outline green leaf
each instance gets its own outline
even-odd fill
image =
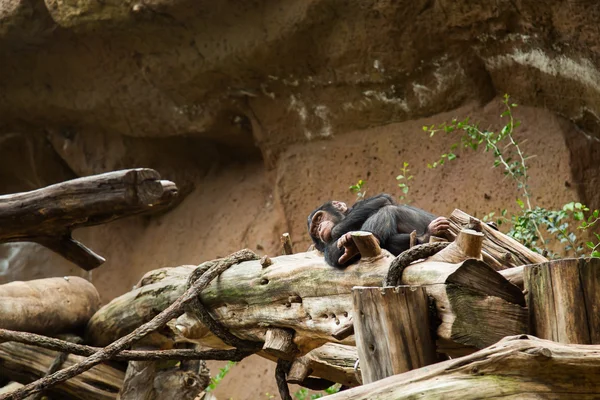
[[[595,246],[593,242],[589,241],[587,242],[586,243],[587,247],[591,249],[594,249]]]
[[[410,187],[406,186],[402,188],[402,192],[405,194],[407,194],[409,190],[409,188]]]
[[[524,208],[525,206],[524,202],[520,199],[517,199],[516,201],[520,208]]]
[[[453,153],[449,153],[448,156],[448,160],[452,160],[456,159],[456,155]]]
[[[591,257],[594,258],[600,258],[600,251],[594,251],[593,253],[592,251]]]

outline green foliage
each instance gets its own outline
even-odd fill
[[[217,386],[224,378],[229,372],[234,365],[236,365],[236,362],[232,361],[228,361],[226,365],[222,368],[220,369],[218,374],[215,376],[211,378],[211,382],[210,383],[206,389],[206,392],[209,392],[215,389]]]
[[[584,245],[573,230],[574,225],[579,230],[586,230],[594,226],[600,219],[598,210],[591,211],[583,204],[574,202],[568,203],[559,209],[548,209],[537,206],[532,206],[527,161],[534,156],[526,156],[515,136],[515,129],[520,126],[520,122],[514,120],[513,110],[518,105],[510,102],[509,96],[505,95],[503,101],[505,110],[500,117],[509,119],[499,132],[480,129],[478,125],[470,123],[468,118],[462,120],[454,119],[449,123],[422,127],[432,137],[439,132],[449,134],[457,132],[461,134],[460,141],[452,145],[449,152],[444,154],[436,161],[428,165],[429,168],[435,168],[457,158],[454,151],[460,147],[477,151],[480,147],[486,152],[492,152],[494,159],[494,167],[503,166],[505,175],[513,180],[520,195],[516,200],[521,213],[506,218],[507,210],[502,210],[500,217],[496,221],[498,225],[506,222],[509,226],[508,234],[534,251],[545,253],[548,245],[560,243],[564,252],[563,256],[569,255],[580,256],[586,255],[586,249],[591,257],[600,257],[600,234],[592,233],[598,242],[589,241]],[[489,222],[496,214],[490,213],[482,219]],[[544,238],[542,230],[549,234],[549,238]],[[549,257],[557,257],[557,254],[549,253]]]
[[[294,397],[298,400],[312,400],[321,398],[327,394],[333,394],[339,392],[341,385],[337,384],[325,389],[325,394],[318,393],[316,394],[310,394],[307,388],[302,388],[298,390],[298,391],[294,393]]]
[[[357,200],[359,200],[364,199],[364,198],[366,194],[366,188],[364,191],[363,188],[366,184],[366,181],[365,181],[361,179],[354,185],[349,186],[349,190],[357,195]]]
[[[396,177],[396,179],[399,183],[398,182],[398,186],[401,190],[403,194],[398,197],[402,200],[404,200],[408,203],[411,202],[407,198],[409,191],[409,181],[413,179],[413,175],[409,175],[409,163],[404,162],[401,170],[401,174]]]

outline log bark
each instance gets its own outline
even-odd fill
[[[289,255],[293,254],[293,247],[290,235],[289,233],[284,233],[281,237],[282,250],[282,254],[285,255]]]
[[[482,251],[483,261],[496,270],[500,270],[528,264],[535,264],[549,261],[548,259],[539,254],[532,251],[515,240],[486,224],[481,224],[482,232],[484,236],[482,247]],[[455,236],[474,218],[460,210],[455,209],[448,218],[450,222],[450,231]]]
[[[122,383],[124,376],[123,372],[107,365],[99,365],[74,378],[46,390],[47,394],[51,397],[59,399],[115,400]],[[1,343],[0,348],[0,375],[21,383],[29,383],[45,375],[48,368],[59,353],[54,351],[17,343]],[[69,355],[63,366],[68,367],[84,359],[84,357]]]
[[[366,385],[328,396],[332,400],[399,400],[416,398],[456,400],[472,400],[485,398],[520,399],[576,399],[591,400],[600,397],[600,346],[580,345],[567,345],[540,339],[532,336],[521,335],[507,338],[492,346],[467,356],[450,360],[391,377]]]
[[[97,225],[135,214],[163,209],[169,205],[177,195],[177,189],[174,183],[160,179],[160,175],[156,171],[149,169],[131,169],[80,178],[45,187],[34,191],[0,196],[0,243],[8,242],[29,241],[40,243],[86,270],[94,269],[103,263],[104,259],[71,237],[71,232],[80,227]]]
[[[451,264],[434,261],[425,261],[412,264],[405,269],[401,280],[405,285],[424,286],[429,296],[433,299],[440,323],[437,329],[438,338],[444,346],[444,352],[454,357],[477,348],[481,349],[494,343],[506,336],[528,332],[528,314],[524,296],[521,289],[509,282],[485,263],[474,258],[455,264]]]
[[[265,337],[265,342],[263,346],[263,351],[272,355],[277,358],[281,358],[287,360],[293,360],[298,351],[297,347],[293,342],[293,331],[281,329],[273,328],[267,330]]]
[[[525,267],[524,280],[530,314],[530,321],[532,333],[539,337],[563,343],[594,344],[600,343],[600,316],[598,312],[600,308],[599,292],[600,288],[600,259],[563,259]]]
[[[428,300],[424,287],[415,287],[401,286],[378,288],[355,287],[353,290],[356,342],[360,363],[362,381],[366,384],[394,375],[435,363],[438,359],[429,323]]]
[[[121,389],[117,398],[119,400],[148,400],[171,399],[194,400],[199,393],[204,390],[210,381],[210,376],[200,377],[198,367],[194,370],[189,370],[181,369],[175,366],[155,361],[129,361],[127,369]],[[141,346],[133,346],[137,350],[151,350],[152,348]]]
[[[294,330],[294,342],[302,354],[314,357],[313,374],[335,382],[356,384],[353,367],[357,357],[354,347],[352,360],[339,356],[337,350],[331,350],[334,343],[353,346],[355,342],[353,335],[337,341],[332,335],[353,322],[351,289],[355,286],[381,286],[393,257],[383,249],[381,257],[364,259],[342,271],[329,267],[318,252],[298,253],[288,256],[273,257],[271,265],[264,267],[259,260],[240,263],[227,270],[204,291],[200,298],[214,317],[239,338],[264,342],[267,330],[274,328]],[[412,275],[416,285],[426,284],[428,294],[434,298],[442,323],[437,331],[461,351],[484,347],[506,335],[527,332],[527,315],[521,290],[508,282],[499,274],[479,260],[471,260],[456,264],[434,262],[411,265],[405,278]],[[136,289],[110,302],[92,317],[87,327],[87,340],[93,344],[103,346],[128,333],[163,310],[182,294],[188,277],[195,267],[184,266],[153,271],[145,275]],[[168,347],[175,340],[191,341],[204,346],[218,349],[227,347],[193,316],[186,314],[169,323],[172,333],[154,333],[151,340],[143,343]],[[270,358],[266,353],[260,352],[263,357]]]
[[[379,243],[372,233],[360,231],[352,232],[352,238],[362,258],[366,258],[379,257],[382,251],[380,247]]]
[[[92,316],[100,307],[100,297],[95,287],[83,278],[70,276],[70,277],[41,279],[24,282],[18,281],[0,285],[0,328],[38,333],[51,334],[70,331],[75,331],[84,327]]]

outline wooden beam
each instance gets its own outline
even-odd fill
[[[473,354],[421,368],[328,396],[327,400],[406,400],[418,398],[429,399],[462,400],[472,400],[489,398],[516,399],[555,399],[560,400],[600,398],[600,345],[568,345],[524,335],[520,335],[506,338],[491,346]]]
[[[173,182],[161,180],[159,173],[151,169],[130,169],[75,179],[28,192],[0,196],[0,243],[26,241],[36,242],[49,248],[86,270],[94,269],[103,263],[104,259],[80,243],[72,239],[71,233],[74,229],[106,223],[117,219],[136,214],[160,210],[169,206],[177,195],[177,188]]]
[[[429,323],[428,298],[424,288],[420,287],[398,286],[400,287],[354,287],[353,292],[356,342],[360,363],[362,381],[366,384],[394,375],[435,363],[437,359],[435,347],[432,337]]]

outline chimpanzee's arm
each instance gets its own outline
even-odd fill
[[[357,202],[352,208],[344,219],[335,226],[332,231],[332,240],[336,241],[343,235],[348,232],[353,231],[360,230],[366,220],[373,215],[383,207],[390,205],[395,204],[394,200],[389,194],[379,194],[379,195]]]

